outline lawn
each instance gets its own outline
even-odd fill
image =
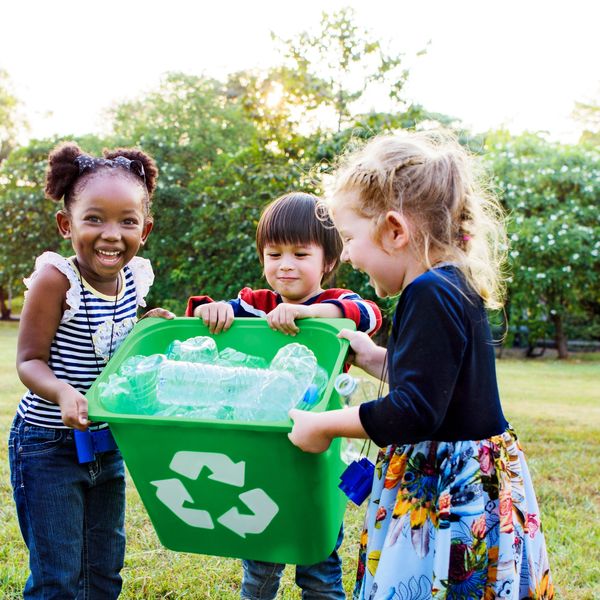
[[[584,360],[557,361],[503,359],[497,362],[505,413],[517,431],[526,452],[542,511],[554,580],[558,588],[558,598],[591,600],[600,598],[600,357],[588,357]],[[171,552],[161,547],[133,485],[129,481],[127,514],[126,518],[128,542],[122,599],[233,599],[239,596],[241,570],[238,560]],[[16,522],[7,460],[6,441],[16,405],[23,390],[14,369],[17,324],[0,322],[0,434],[3,439],[0,451],[0,595],[2,599],[19,598],[27,572],[27,553]],[[356,564],[357,541],[363,510],[350,505],[346,514],[346,539],[342,547],[346,590],[351,592]],[[280,596],[289,599],[301,597],[293,583],[293,569],[287,568]]]

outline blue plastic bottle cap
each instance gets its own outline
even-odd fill
[[[306,404],[311,405],[315,404],[318,398],[318,386],[315,384],[310,384],[306,390],[303,398],[302,402]]]

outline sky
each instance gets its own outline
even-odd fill
[[[407,99],[422,104],[425,108],[460,118],[466,128],[476,132],[503,126],[518,134],[524,130],[548,132],[548,138],[575,144],[583,126],[570,117],[576,101],[600,101],[600,3],[590,0],[501,0],[303,0],[299,2],[284,0],[104,0],[100,2],[65,0],[21,0],[3,3],[0,13],[0,68],[8,72],[14,94],[22,101],[22,112],[31,125],[29,137],[103,132],[106,128],[105,110],[118,102],[139,97],[158,86],[164,72],[174,71],[219,77],[241,69],[270,67],[281,61],[270,34],[285,38],[318,27],[322,10],[353,6],[357,24],[399,52],[404,52],[411,74],[405,90]],[[415,54],[427,46],[426,55],[416,59]]]

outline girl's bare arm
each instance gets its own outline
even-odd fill
[[[48,365],[51,343],[61,320],[65,306],[66,293],[70,285],[65,276],[52,266],[47,266],[41,270],[33,281],[27,294],[20,321],[17,349],[17,372],[23,384],[36,394],[60,406],[62,418],[65,425],[82,429],[87,426],[87,402],[84,396],[67,383],[58,379]]]

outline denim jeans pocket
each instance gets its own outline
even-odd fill
[[[20,430],[14,439],[15,443],[15,451],[20,456],[25,456],[49,453],[61,446],[66,436],[66,430],[53,428],[49,428],[23,423],[20,428]]]

